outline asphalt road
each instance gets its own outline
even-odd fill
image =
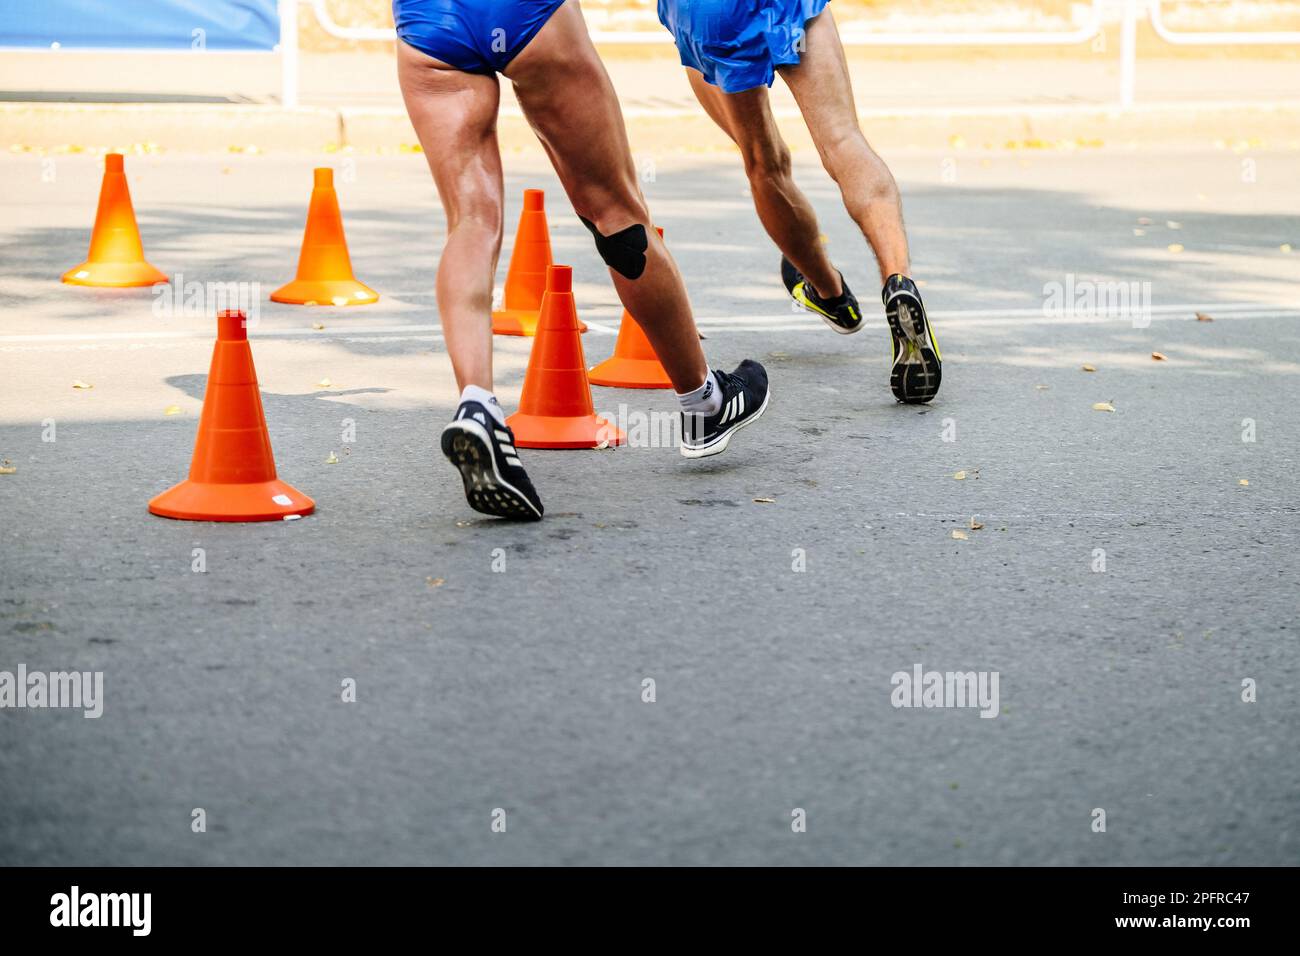
[[[16,472],[0,476],[0,669],[103,671],[103,717],[52,709],[0,709],[0,862],[11,864],[1290,864],[1300,851],[1297,481],[1300,251],[1300,153],[1105,149],[1068,152],[977,151],[889,156],[904,190],[915,260],[946,356],[943,393],[929,409],[897,407],[888,392],[884,319],[848,338],[789,308],[735,163],[727,156],[656,155],[646,192],[686,277],[715,365],[753,356],[769,365],[774,396],[767,416],[720,458],[688,464],[670,447],[525,454],[549,515],[531,527],[478,519],[434,443],[455,398],[430,289],[443,221],[420,156],[334,156],[356,272],[384,296],[376,307],[342,311],[263,304],[253,346],[281,477],[317,499],[318,513],[295,523],[219,526],[153,518],[145,502],[186,474],[215,325],[206,315],[159,317],[151,293],[64,288],[57,276],[82,259],[99,184],[96,157],[0,157],[0,454]],[[187,281],[257,281],[261,298],[292,275],[310,183],[310,156],[130,157],[128,167],[149,259]],[[588,238],[533,155],[508,157],[511,233],[524,185],[546,186],[557,258],[573,265],[590,362],[610,353],[620,310]],[[998,673],[998,713],[891,706],[891,674],[922,669]],[[1151,322],[1044,314],[1045,284],[1148,281]],[[799,166],[840,266],[873,315],[875,269],[820,168]],[[594,389],[598,410],[672,411],[669,394]],[[526,341],[498,341],[500,395],[515,403],[527,358]]]

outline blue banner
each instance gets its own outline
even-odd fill
[[[270,51],[279,41],[278,0],[0,0],[0,46],[34,48],[96,49],[155,49],[159,50]]]

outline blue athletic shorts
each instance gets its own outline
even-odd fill
[[[699,70],[708,82],[728,93],[734,93],[773,83],[776,66],[798,64],[805,23],[821,13],[829,0],[658,0],[658,17],[672,34],[678,48],[682,65]]]
[[[461,71],[485,74],[502,72],[533,38],[565,0],[393,0],[393,13],[398,37],[416,49]]]

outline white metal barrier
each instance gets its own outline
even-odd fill
[[[1162,0],[1092,0],[1081,27],[1066,31],[1007,31],[956,33],[929,33],[851,32],[841,37],[846,46],[1028,46],[1071,45],[1088,42],[1102,32],[1105,10],[1118,8],[1120,29],[1120,76],[1119,107],[1126,111],[1134,106],[1137,65],[1137,25],[1143,13],[1148,13],[1154,32],[1168,43],[1178,45],[1225,45],[1300,44],[1300,31],[1254,32],[1179,32],[1168,29],[1162,18]],[[296,14],[298,3],[309,4],[319,25],[330,37],[358,41],[395,40],[394,29],[344,26],[335,21],[327,8],[327,0],[279,0],[281,23],[282,103],[285,108],[298,107],[298,34]],[[611,32],[593,31],[592,38],[598,44],[659,44],[672,42],[667,31],[643,31]]]

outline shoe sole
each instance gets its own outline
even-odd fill
[[[709,445],[696,448],[691,448],[684,444],[680,445],[680,452],[683,457],[690,459],[699,459],[719,454],[726,450],[733,435],[762,416],[769,404],[771,395],[770,386],[762,404],[754,414],[742,420],[731,428]]]
[[[893,341],[893,361],[890,378],[891,389],[897,401],[907,404],[922,404],[930,402],[938,393],[941,381],[941,360],[923,313],[918,307],[914,308],[901,295],[894,298],[887,309],[887,316]]]
[[[527,497],[503,478],[497,469],[489,438],[485,428],[471,419],[460,419],[449,423],[441,432],[440,443],[443,454],[460,471],[468,504],[477,512],[512,520],[540,520],[542,515]]]

